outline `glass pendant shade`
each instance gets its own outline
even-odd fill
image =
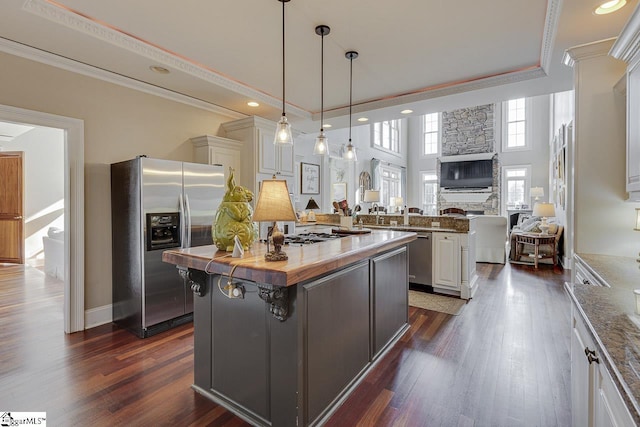
[[[285,4],[291,0],[279,0],[282,4],[282,115],[276,126],[276,130],[274,140],[274,145],[293,145],[293,139],[290,125],[286,117],[285,108],[286,104],[285,89],[285,51],[286,53],[285,44]]]
[[[345,149],[343,153],[343,159],[354,162],[357,161],[357,156],[355,147],[352,144],[352,114],[353,80],[353,59],[358,58],[358,52],[354,51],[347,51],[345,56],[350,62],[350,74],[349,107],[349,142]]]
[[[323,155],[327,154],[329,149],[328,144],[328,139],[325,134],[323,130],[321,130],[319,135],[316,138],[314,148],[314,155]]]
[[[346,160],[351,161],[357,161],[357,159],[356,148],[349,141],[349,144],[347,145],[343,154],[343,158]]]
[[[279,145],[293,145],[293,139],[291,131],[291,127],[285,115],[283,115],[277,124],[275,136],[274,140],[274,144]]]
[[[320,25],[315,27],[315,33],[321,36],[321,108],[320,112],[321,114],[320,120],[321,126],[320,132],[316,139],[314,147],[314,155],[325,155],[329,153],[328,140],[323,130],[324,122],[324,95],[324,36],[330,34],[330,27],[325,25]]]

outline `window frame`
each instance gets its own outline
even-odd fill
[[[532,150],[533,146],[532,142],[533,128],[532,124],[533,122],[533,105],[532,98],[526,97],[519,98],[510,99],[501,103],[501,139],[502,137],[501,146],[503,152],[511,152]],[[525,125],[525,133],[524,131],[525,143],[523,146],[515,147],[509,147],[508,132],[508,103],[518,99],[525,99],[525,117],[524,121]]]
[[[402,129],[403,131],[402,119],[392,119],[373,123],[371,126],[371,147],[378,150],[389,153],[396,156],[401,156],[402,152]],[[391,148],[385,148],[382,144],[378,144],[376,136],[377,134],[376,129],[380,126],[380,135],[383,135],[383,123],[395,123],[397,127],[389,126],[389,134]],[[395,142],[392,137],[394,133],[397,135]],[[397,132],[391,132],[396,128]],[[395,146],[397,150],[392,148]]]
[[[436,216],[438,213],[438,193],[439,189],[438,182],[438,175],[436,170],[428,170],[426,171],[420,171],[420,186],[421,190],[420,199],[420,205],[424,215],[432,215]],[[435,199],[435,203],[433,205],[433,211],[431,211],[427,208],[427,204],[425,198],[426,191],[425,184],[433,184],[435,188],[434,195]],[[428,180],[427,181],[426,177],[428,174],[436,178]]]
[[[381,196],[380,205],[389,208],[390,206],[391,197],[403,197],[402,178],[402,169],[391,165],[384,165],[380,164],[380,188]],[[397,175],[397,179],[392,180],[385,177],[386,172],[390,172]],[[397,191],[390,191],[389,186],[384,183],[389,183],[393,182],[393,187],[397,189]]]
[[[529,209],[533,209],[528,198],[530,193],[532,166],[531,164],[522,164],[520,165],[511,165],[502,167],[502,177],[501,182],[502,186],[503,214],[506,215],[507,211],[515,209],[515,206],[511,207],[508,206],[508,183],[510,180],[507,176],[507,172],[511,170],[525,170],[523,203],[527,205]]]
[[[441,155],[442,147],[442,112],[437,112],[435,113],[431,113],[425,114],[421,116],[421,145],[422,143],[421,152],[421,158],[436,158]],[[436,115],[438,123],[436,132],[429,133],[437,133],[436,149],[435,153],[426,153],[425,146],[425,137],[427,133],[425,123],[426,117],[430,115]]]

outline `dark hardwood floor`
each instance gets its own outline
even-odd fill
[[[569,302],[561,286],[570,274],[545,266],[536,271],[530,266],[479,264],[480,288],[458,317],[411,307],[409,331],[364,380],[326,424],[333,426],[570,426]],[[69,335],[63,333],[62,284],[31,267],[0,265],[0,411],[46,411],[50,425],[85,426],[239,426],[247,424],[227,411],[192,391],[193,336],[191,324],[142,340],[110,324]]]

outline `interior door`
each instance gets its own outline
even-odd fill
[[[23,152],[0,152],[0,263],[13,263],[24,264],[24,222],[23,213],[24,209],[23,184],[24,180],[23,171]]]

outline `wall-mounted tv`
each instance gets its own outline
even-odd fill
[[[487,159],[483,160],[457,161],[441,162],[440,187],[444,189],[484,189],[493,185],[493,159]]]

